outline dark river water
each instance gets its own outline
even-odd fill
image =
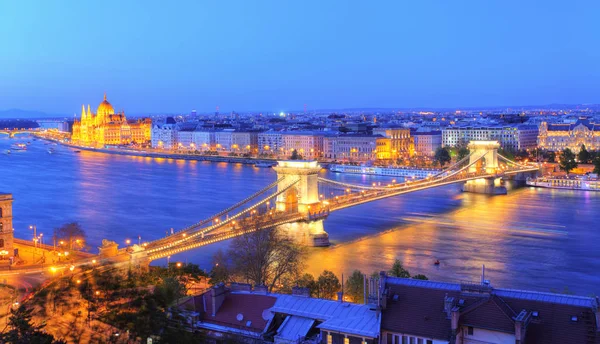
[[[482,264],[486,265],[486,277],[495,286],[518,289],[569,291],[580,295],[600,294],[600,192],[593,192],[522,188],[510,190],[507,196],[490,196],[462,193],[457,185],[423,191],[371,203],[333,213],[324,223],[333,245],[327,248],[310,248],[307,261],[307,270],[317,275],[325,268],[339,274],[358,269],[366,273],[389,268],[398,257],[413,274],[422,273],[435,280],[452,281],[478,281]],[[67,222],[78,221],[85,230],[94,253],[104,237],[124,245],[125,239],[147,241],[164,236],[172,228],[177,230],[207,217],[244,198],[275,180],[274,170],[244,165],[132,157],[87,152],[75,153],[67,147],[49,145],[24,136],[13,140],[0,135],[0,192],[11,192],[14,197],[14,225],[16,237],[31,239],[30,225],[34,223],[49,245],[53,229]],[[228,243],[224,242],[173,257],[170,259],[197,263],[209,270],[212,257],[219,248],[227,249]],[[328,173],[324,171],[326,177],[348,182],[371,184],[375,181],[388,182],[390,178]],[[28,151],[4,154],[12,143],[31,141]],[[49,146],[57,150],[53,155],[47,152]],[[438,258],[441,262],[440,267],[433,264]]]

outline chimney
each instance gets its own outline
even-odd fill
[[[451,325],[451,343],[456,343],[456,338],[458,333],[460,316],[459,307],[456,306],[451,309],[450,313]]]
[[[222,304],[225,298],[225,287],[223,283],[220,283],[216,285],[211,289],[212,309],[212,316],[214,317],[218,311]]]
[[[338,301],[343,302],[343,291],[338,291],[340,292],[337,292]]]
[[[452,310],[454,306],[454,297],[450,297],[446,294],[444,298],[444,312],[446,313],[447,319],[451,319],[452,311]]]
[[[308,288],[296,286],[292,288],[292,295],[295,296],[309,298],[310,296],[310,288]]]
[[[524,343],[526,332],[526,328],[528,320],[528,319],[530,315],[526,310],[522,310],[517,316],[513,318],[514,322],[515,330],[515,344],[520,344]]]

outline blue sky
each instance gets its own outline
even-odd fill
[[[396,107],[455,107],[565,103],[600,103],[600,31],[598,20],[600,1],[210,1],[25,1],[0,1],[0,109],[17,108],[67,114],[78,112],[83,102],[96,107],[105,91],[114,107],[135,114],[168,112],[211,111],[218,105],[222,111],[266,110],[279,111],[307,108]]]

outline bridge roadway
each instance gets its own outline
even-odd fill
[[[163,239],[148,243],[145,251],[149,260],[153,260],[169,256],[202,246],[225,240],[261,229],[272,228],[284,224],[305,221],[312,221],[326,218],[331,212],[374,201],[403,194],[456,183],[460,183],[483,178],[499,178],[525,172],[534,172],[540,170],[537,165],[519,165],[515,167],[509,167],[498,172],[491,174],[484,171],[478,172],[469,172],[466,168],[441,174],[427,179],[390,185],[385,187],[370,187],[347,184],[320,178],[319,182],[324,183],[337,184],[345,189],[354,190],[358,189],[359,191],[323,200],[309,209],[308,213],[300,213],[296,211],[278,211],[273,209],[261,214],[257,213],[256,206],[251,213],[245,212],[247,217],[237,221],[228,219],[218,224],[214,224],[208,228],[197,228],[189,227]],[[297,181],[289,182],[288,188],[294,185]],[[199,223],[211,222],[206,220]]]

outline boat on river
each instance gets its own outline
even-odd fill
[[[591,174],[584,176],[550,177],[527,178],[526,184],[530,186],[546,188],[591,191],[600,191],[600,180],[596,174]]]
[[[420,179],[435,175],[441,171],[437,169],[429,169],[410,167],[391,167],[369,166],[357,165],[335,164],[331,164],[329,168],[330,172],[343,173],[348,173],[368,175],[389,176],[393,177],[416,178]]]
[[[16,151],[23,151],[27,150],[27,145],[22,143],[17,143],[19,144],[12,145],[11,148],[12,149]]]
[[[275,164],[276,163],[268,162],[258,162],[254,164],[255,167],[264,168],[270,168],[274,166]]]

